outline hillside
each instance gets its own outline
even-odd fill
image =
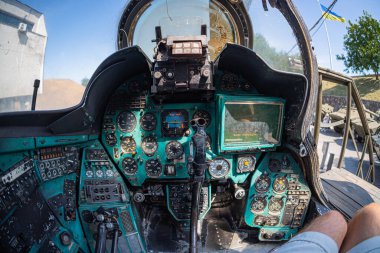
[[[81,100],[85,89],[85,87],[79,84],[74,81],[66,79],[47,79],[49,80],[44,80],[42,94],[38,94],[36,106],[36,110],[46,110],[61,109],[71,107],[78,104]]]
[[[380,102],[380,80],[376,81],[374,77],[354,77],[354,80],[357,87],[362,98],[363,99],[375,101]],[[324,82],[323,85],[323,95],[327,95],[346,96],[347,92],[345,86],[335,84],[335,83],[328,82]]]

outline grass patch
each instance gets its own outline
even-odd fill
[[[354,77],[355,84],[358,89],[360,95],[362,99],[376,101],[380,102],[380,80],[375,80],[375,78],[373,77],[356,77],[355,79]],[[323,95],[325,95],[346,96],[347,92],[346,90],[346,86],[345,86],[330,82],[325,82],[324,80],[323,85]]]

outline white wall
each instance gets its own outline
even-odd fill
[[[30,95],[33,93],[33,84],[35,79],[43,80],[43,73],[44,57],[47,38],[44,17],[42,14],[19,2],[11,0],[4,1],[0,0],[0,10],[18,17],[23,20],[34,23],[33,31],[21,32],[15,27],[0,23],[0,98]],[[42,91],[42,82],[39,90]]]

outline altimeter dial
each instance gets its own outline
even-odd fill
[[[172,141],[168,143],[167,144],[165,148],[165,152],[168,160],[176,159],[180,159],[184,152],[184,151],[183,147],[181,143],[177,141]]]
[[[138,169],[137,163],[136,162],[133,158],[129,157],[122,159],[122,166],[123,170],[126,175],[135,175]]]
[[[228,174],[230,170],[230,165],[228,161],[223,158],[218,158],[214,160],[209,164],[209,171],[210,175],[214,178],[222,178],[228,175]]]
[[[158,144],[155,137],[151,136],[146,136],[148,137],[144,137],[141,144],[141,147],[144,153],[148,156],[153,156],[156,151],[158,147]]]

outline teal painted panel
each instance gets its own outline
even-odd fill
[[[56,216],[61,224],[73,237],[74,243],[78,245],[83,251],[88,251],[86,239],[84,236],[80,221],[78,210],[79,209],[75,208],[76,215],[76,219],[73,221],[69,221],[65,220],[64,215],[64,208],[62,205],[56,212]],[[66,176],[59,177],[49,181],[44,182],[40,187],[41,192],[44,198],[47,200],[59,194],[63,194],[64,184],[64,180],[73,180],[77,184],[77,173],[73,173]],[[69,252],[74,252],[73,250]]]
[[[287,240],[297,233],[303,224],[311,196],[311,192],[303,175],[302,170],[290,154],[286,153],[273,152],[271,153],[266,153],[264,158],[258,166],[252,177],[244,215],[245,222],[249,226],[260,229],[259,239],[264,241],[271,240],[266,238],[268,234],[280,236],[275,240]]]
[[[25,137],[21,138],[0,138],[0,153],[4,153],[20,151],[32,149],[36,148],[35,147],[34,138],[32,137]]]
[[[272,150],[276,147],[281,145],[281,141],[284,121],[285,101],[284,99],[278,98],[258,96],[242,96],[218,94],[216,97],[217,108],[216,119],[218,119],[217,128],[217,145],[219,153],[246,153],[270,150]],[[264,123],[268,127],[269,122],[277,126],[278,137],[277,142],[271,143],[269,141],[266,143],[259,143],[259,141],[242,142],[236,141],[236,143],[231,142],[230,144],[226,145],[225,131],[226,106],[230,103],[239,104],[247,106],[247,104],[250,106],[252,116],[257,114],[253,111],[255,106],[261,106],[266,105],[267,112],[260,111],[261,115],[269,114],[276,107],[271,108],[271,106],[275,106],[279,108],[278,114],[278,118],[267,118],[267,122]],[[244,132],[244,134],[251,134],[251,138],[255,136],[254,132]],[[241,119],[238,123],[243,122]],[[261,121],[256,123],[262,123]]]
[[[62,145],[74,144],[86,142],[88,141],[88,135],[78,135],[74,136],[63,136],[43,137],[36,137],[36,147],[38,148],[55,146]]]

